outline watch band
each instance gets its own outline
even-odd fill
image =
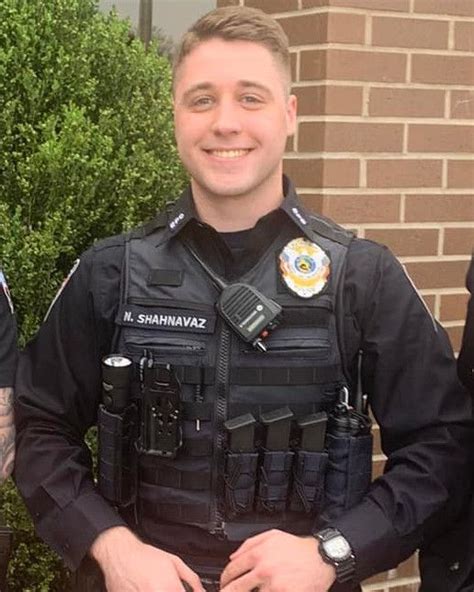
[[[336,581],[339,583],[344,583],[348,582],[352,580],[355,572],[355,560],[354,555],[352,555],[342,562],[338,562],[335,566],[336,576]]]
[[[346,583],[353,579],[355,571],[355,556],[349,543],[342,534],[341,532],[334,528],[325,528],[315,533],[315,537],[319,540],[319,552],[323,560],[330,565],[334,567],[336,574],[336,581],[339,583]],[[343,559],[337,559],[330,556],[326,551],[323,544],[336,537],[340,537],[344,539],[350,551],[349,555]]]

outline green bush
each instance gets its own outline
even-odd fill
[[[128,23],[113,15],[98,14],[95,0],[1,0],[0,5],[0,258],[14,296],[22,345],[36,332],[54,294],[77,255],[98,238],[117,233],[150,217],[165,201],[176,196],[185,183],[185,175],[178,160],[173,138],[169,62],[153,46],[147,53],[140,42],[131,39]],[[62,591],[67,589],[60,563],[33,535],[31,524],[12,484],[8,483],[0,490],[0,505],[15,533],[15,551],[10,565],[9,584],[11,592]]]

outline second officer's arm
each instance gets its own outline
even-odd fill
[[[0,387],[0,483],[6,480],[12,473],[15,454],[15,430],[13,416],[13,391],[12,387]]]
[[[15,318],[10,298],[7,291],[6,283],[0,270],[2,277],[2,282],[0,286],[0,483],[7,479],[12,472],[15,452],[15,431],[13,417],[13,385],[17,358],[16,331]]]
[[[20,357],[16,386],[15,413],[17,428],[17,455],[14,474],[17,485],[33,518],[37,532],[65,561],[69,567],[76,568],[99,533],[110,527],[124,524],[122,519],[97,491],[92,480],[90,452],[84,442],[84,434],[96,421],[100,395],[100,359],[110,345],[119,291],[120,268],[123,251],[122,245],[113,243],[99,252],[94,248],[85,253],[75,271],[58,297],[39,332]]]
[[[463,334],[461,349],[458,360],[458,370],[459,376],[464,385],[468,388],[472,395],[474,395],[474,254],[467,273],[466,282],[466,286],[470,294],[470,298],[468,302],[466,321]]]

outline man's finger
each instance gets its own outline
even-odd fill
[[[255,566],[255,557],[249,552],[241,555],[237,558],[230,561],[225,568],[221,575],[220,583],[222,587],[234,580],[242,576],[253,569]]]
[[[236,558],[242,554],[257,546],[270,537],[274,536],[274,531],[270,530],[259,534],[245,540],[238,548],[235,552],[230,555],[231,560]]]
[[[263,590],[262,585],[264,584],[259,579],[253,570],[246,573],[233,581],[230,581],[227,585],[223,584],[221,579],[221,588],[220,592],[247,592],[257,590]]]
[[[173,562],[176,570],[181,580],[188,584],[194,592],[205,592],[199,577],[196,573],[183,562],[179,557],[173,556]]]

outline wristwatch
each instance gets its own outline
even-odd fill
[[[319,552],[324,562],[334,567],[336,574],[336,582],[343,583],[350,581],[353,577],[355,572],[355,556],[349,543],[345,537],[335,528],[325,528],[313,534],[319,541]]]

